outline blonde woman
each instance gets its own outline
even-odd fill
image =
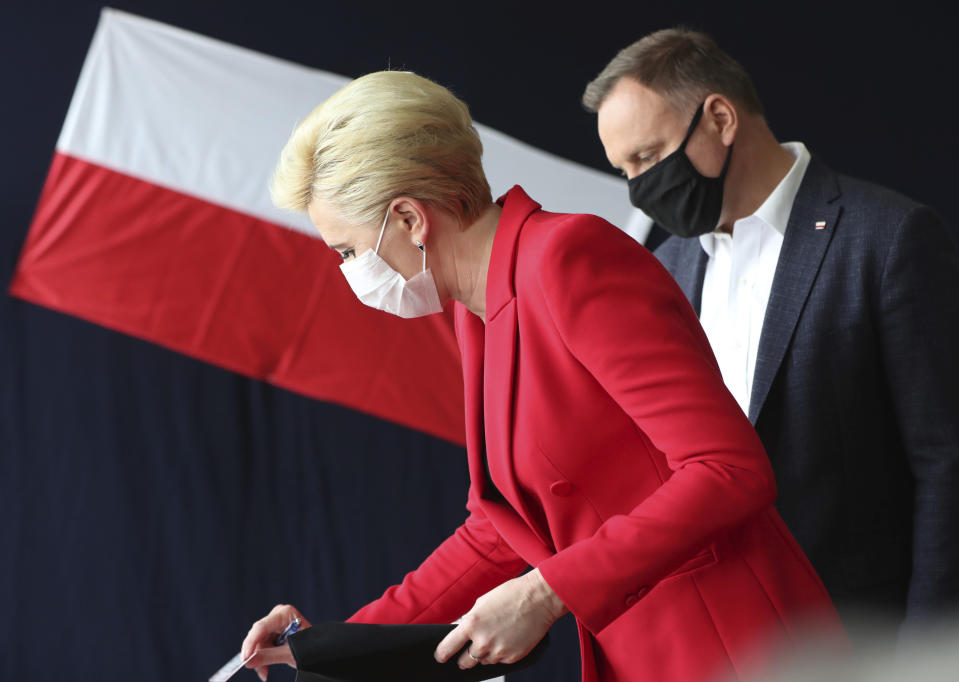
[[[465,522],[400,584],[357,612],[350,620],[371,623],[448,623],[463,617],[434,653],[439,662],[455,657],[461,668],[517,661],[526,655],[560,616],[572,610],[579,626],[584,680],[704,680],[714,675],[744,671],[759,644],[813,615],[840,633],[831,602],[814,571],[771,506],[776,493],[768,459],[751,425],[727,390],[696,316],[680,290],[651,254],[616,228],[595,216],[548,213],[516,186],[494,203],[481,164],[482,147],[466,106],[446,89],[413,73],[379,72],[355,80],[322,104],[299,125],[283,150],[272,187],[275,204],[308,213],[324,241],[343,256],[342,271],[360,301],[406,318],[437,313],[452,299],[464,370],[467,446],[471,482]],[[294,663],[289,646],[271,647],[272,639],[299,611],[280,605],[253,626],[241,649],[264,679],[269,663]]]

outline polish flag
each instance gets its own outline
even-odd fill
[[[337,403],[458,443],[464,442],[461,368],[448,314],[406,321],[359,304],[338,269],[339,257],[324,245],[306,218],[278,211],[269,203],[268,184],[278,154],[297,121],[349,80],[344,77],[297,65],[157,22],[105,8],[95,32],[10,289],[13,295],[318,399]],[[479,125],[485,149],[484,163],[495,196],[518,183],[548,210],[596,213],[621,226],[631,214],[622,183],[614,177],[553,156]]]

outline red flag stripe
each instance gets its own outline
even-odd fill
[[[242,213],[57,152],[54,159],[10,291],[20,298],[65,312],[309,396],[345,405],[461,444],[463,440],[462,382],[458,352],[448,315],[407,321],[365,307],[356,300],[336,266],[340,259],[319,240]]]

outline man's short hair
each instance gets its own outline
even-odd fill
[[[716,93],[723,95],[748,112],[763,115],[763,108],[749,75],[739,63],[718,47],[714,40],[707,34],[682,27],[677,27],[654,32],[621,50],[586,88],[581,102],[589,111],[596,112],[614,87],[623,78],[631,78],[661,95],[678,111],[690,114],[709,94]]]

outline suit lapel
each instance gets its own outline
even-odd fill
[[[749,408],[749,420],[755,425],[794,332],[798,320],[820,268],[824,255],[841,216],[840,192],[836,174],[812,157],[792,208],[774,276],[760,337]]]
[[[671,273],[693,307],[697,315],[700,315],[704,277],[708,258],[698,238],[680,240],[676,270]],[[672,239],[681,239],[677,237]]]

